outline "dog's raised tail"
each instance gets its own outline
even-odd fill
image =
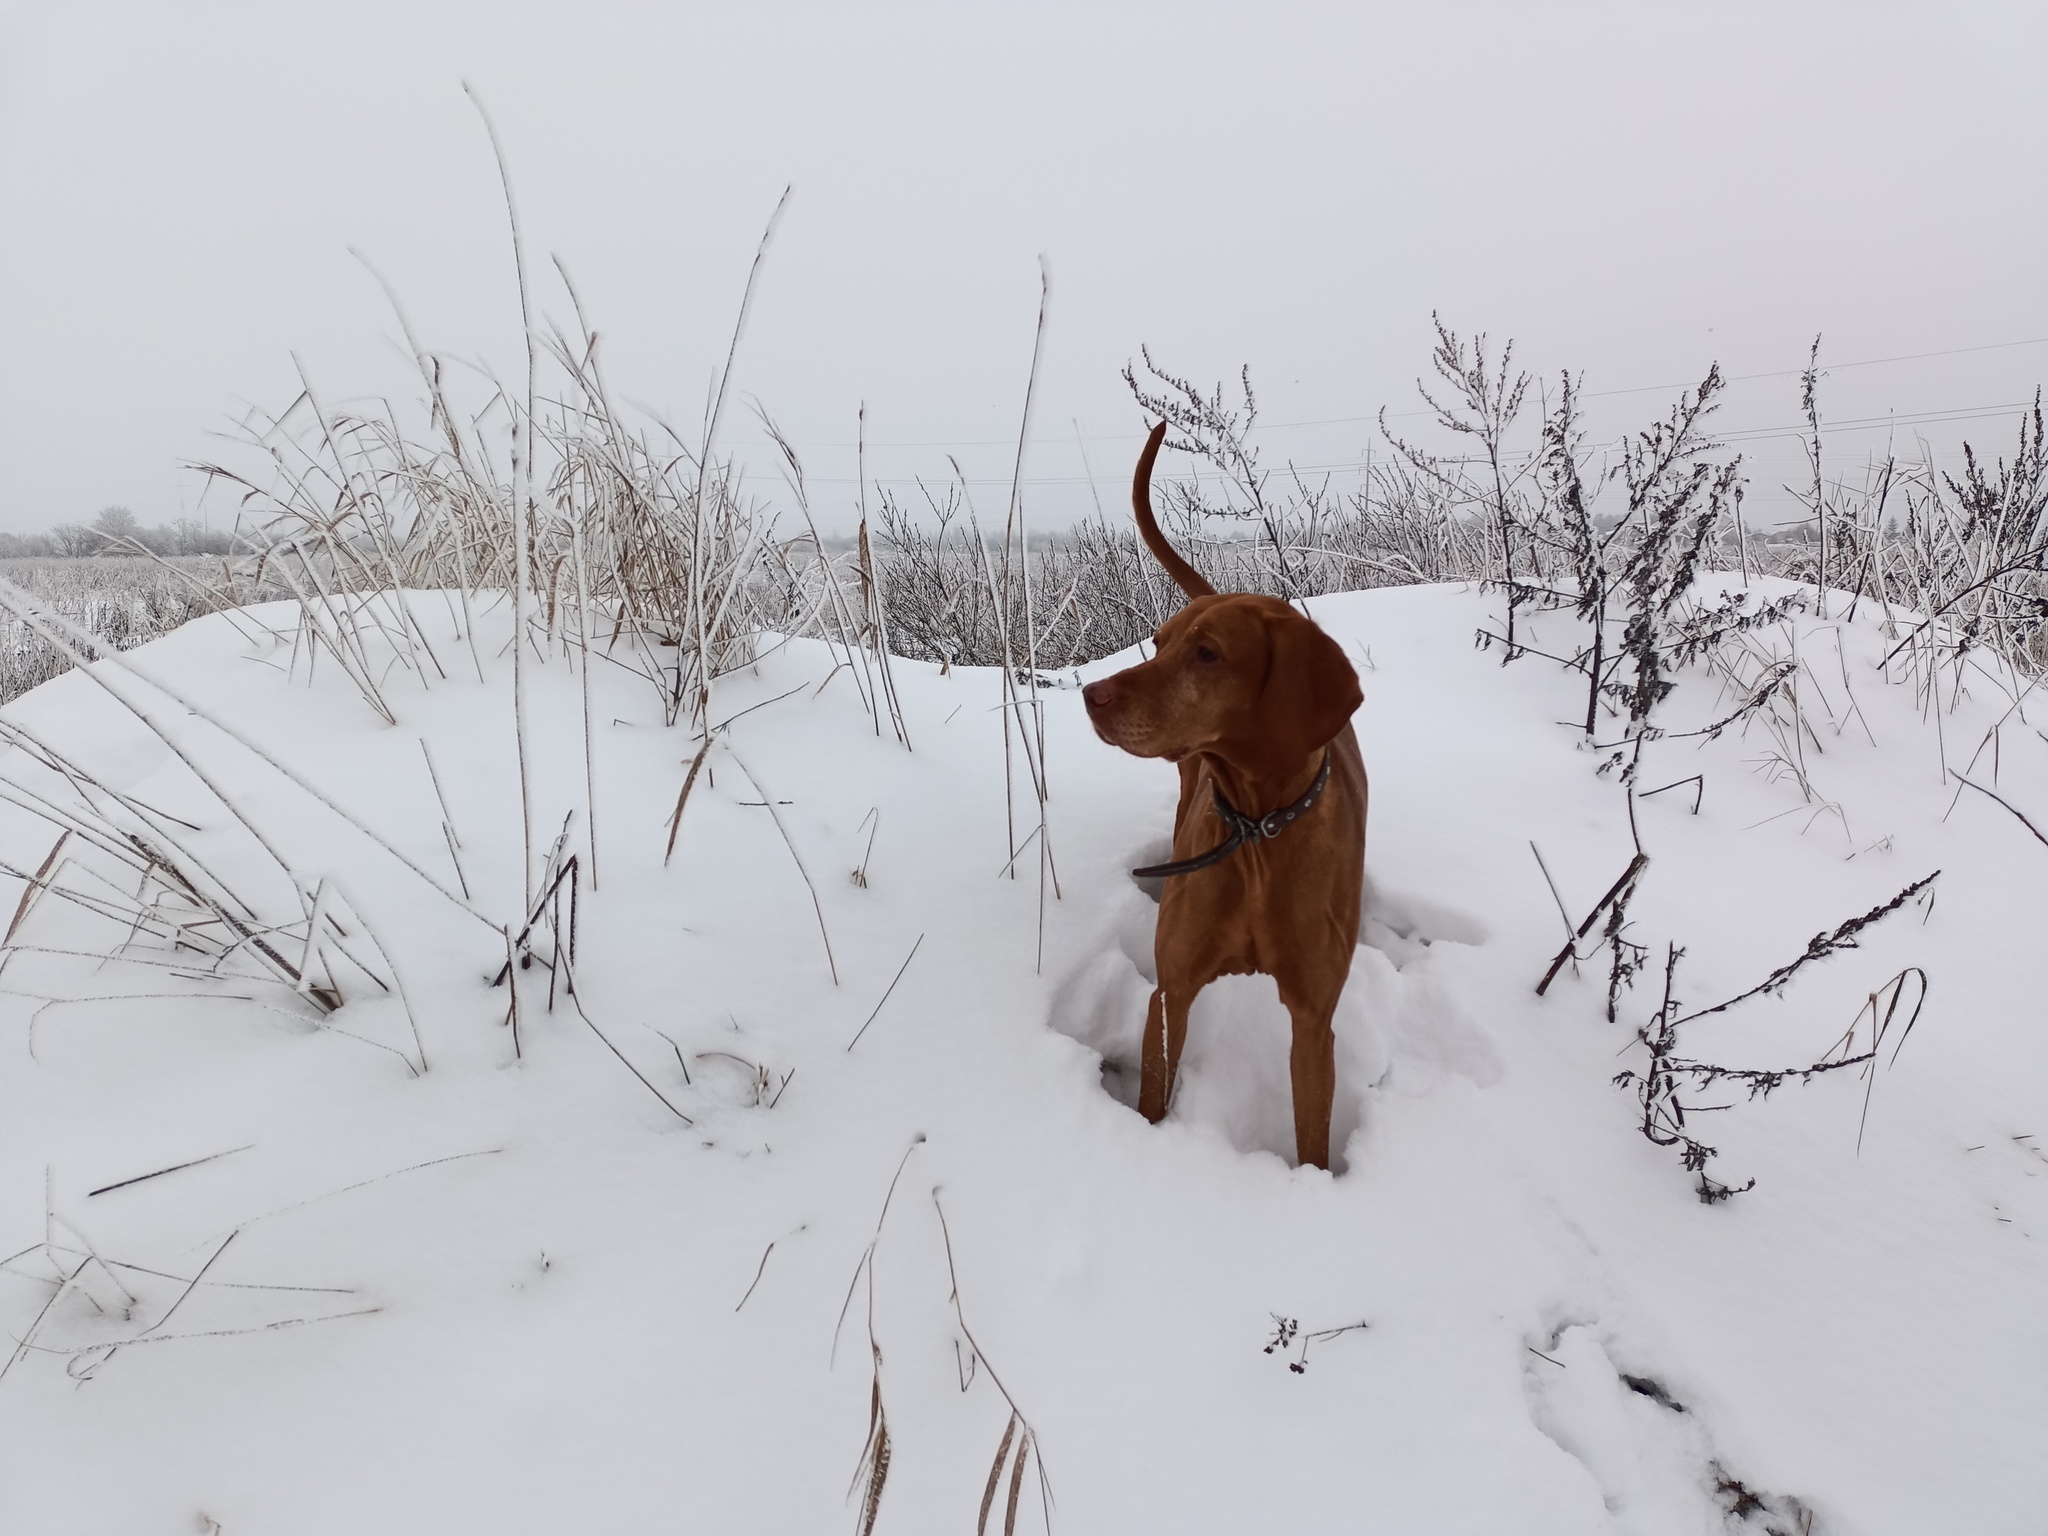
[[[1150,433],[1136,466],[1132,491],[1135,520],[1145,543],[1168,574],[1190,598],[1216,594],[1216,589],[1189,564],[1170,544],[1156,523],[1151,502],[1150,484],[1153,467],[1167,427],[1162,421]]]

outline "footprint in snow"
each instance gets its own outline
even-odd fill
[[[1569,1323],[1530,1343],[1523,1364],[1525,1389],[1535,1427],[1586,1470],[1620,1536],[1721,1536],[1736,1530],[1763,1536],[1821,1536],[1813,1511],[1796,1499],[1766,1492],[1748,1485],[1721,1462],[1696,1405],[1662,1379],[1617,1368],[1593,1323]]]

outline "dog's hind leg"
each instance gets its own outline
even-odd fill
[[[1289,1008],[1293,1026],[1290,1067],[1298,1163],[1329,1169],[1330,1135],[1336,1073],[1332,1022],[1342,978],[1336,990],[1328,996],[1306,995],[1284,984],[1280,986],[1281,1001]],[[1316,994],[1329,990],[1318,987]]]

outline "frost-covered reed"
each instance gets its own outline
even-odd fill
[[[227,606],[290,595],[276,585],[238,583],[219,559],[204,557],[150,557],[116,556],[84,558],[43,557],[0,560],[0,576],[37,596],[62,615],[117,649],[126,650],[166,634],[191,618]],[[70,657],[6,610],[0,610],[0,702],[11,699],[70,668]]]

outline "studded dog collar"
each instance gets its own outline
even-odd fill
[[[1331,773],[1331,752],[1326,748],[1321,768],[1306,792],[1291,804],[1254,819],[1232,806],[1219,787],[1212,786],[1215,812],[1231,834],[1214,849],[1190,859],[1131,870],[1133,877],[1162,877],[1189,874],[1217,864],[1246,844],[1272,840],[1313,807],[1326,789]]]

